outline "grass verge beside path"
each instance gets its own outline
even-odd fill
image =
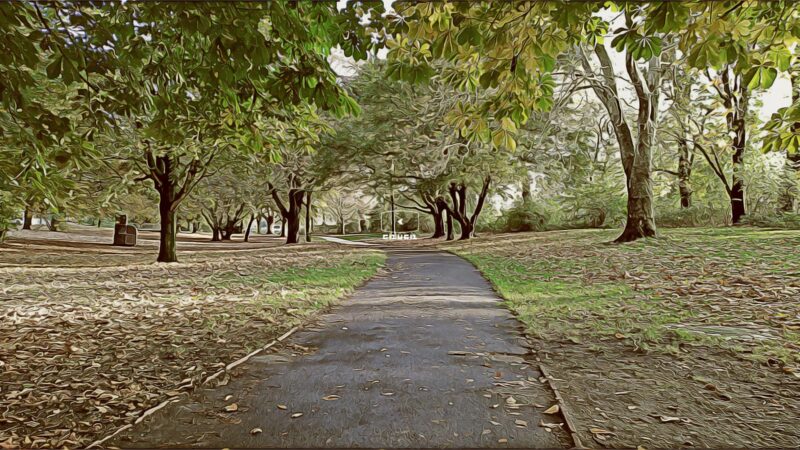
[[[621,245],[608,244],[616,234],[612,231],[582,230],[488,236],[469,242],[446,243],[439,245],[468,259],[488,278],[538,343],[540,357],[565,384],[565,396],[585,429],[579,430],[584,440],[605,446],[800,446],[800,301],[800,232],[745,228],[664,230],[660,238]]]
[[[313,316],[371,277],[386,259],[382,252],[324,244],[254,250],[206,253],[199,251],[183,255],[181,264],[126,264],[122,255],[108,267],[72,267],[69,258],[75,258],[75,266],[93,256],[70,251],[49,267],[1,267],[0,334],[0,447],[82,447],[136,418],[144,410],[195,387],[202,379]]]

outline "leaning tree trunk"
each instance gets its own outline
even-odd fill
[[[252,225],[255,219],[255,215],[251,215],[251,216],[248,223],[244,237],[244,242],[248,242],[251,231]]]
[[[31,230],[33,213],[27,206],[24,211],[23,224],[22,230]]]

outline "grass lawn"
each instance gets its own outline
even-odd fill
[[[371,277],[384,262],[383,253],[328,244],[314,244],[289,247],[237,243],[213,244],[195,241],[176,264],[154,264],[155,246],[126,250],[59,238],[46,240],[47,232],[41,232],[39,241],[28,243],[13,238],[0,249],[0,284],[2,291],[0,310],[0,447],[81,447],[136,419],[141,412],[171,397],[182,395],[210,374],[267,343],[294,326],[303,323]]]
[[[440,244],[473,262],[492,283],[535,340],[540,358],[562,381],[567,402],[584,426],[580,432],[585,442],[607,446],[800,446],[800,267],[800,232],[747,228],[663,230],[660,238],[621,245],[609,244],[616,231],[582,230],[485,236],[471,241]]]
[[[336,235],[331,236],[341,239],[351,241],[358,241],[372,239],[379,239],[384,235],[381,233],[365,233],[361,234]]]

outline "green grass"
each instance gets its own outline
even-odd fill
[[[659,237],[621,245],[609,244],[616,232],[607,230],[585,230],[497,235],[465,243],[445,244],[445,248],[470,260],[486,277],[505,300],[505,304],[526,325],[528,333],[539,338],[575,342],[594,342],[607,339],[619,339],[645,350],[656,348],[673,353],[682,346],[711,345],[734,349],[747,346],[747,353],[759,360],[774,357],[787,362],[797,360],[798,332],[791,318],[800,314],[800,306],[794,299],[799,290],[796,279],[800,265],[800,232],[747,227],[663,229]],[[699,331],[709,326],[735,330],[767,327],[776,338],[749,344]],[[772,296],[760,299],[764,293]]]
[[[385,253],[371,253],[358,259],[352,260],[330,267],[292,268],[268,274],[265,278],[271,282],[287,286],[304,288],[319,287],[350,288],[373,275],[378,267],[382,266],[385,260]]]
[[[557,280],[558,268],[571,273],[576,262],[565,260],[557,267],[549,267],[547,271],[527,266],[508,258],[487,255],[465,254],[464,256],[479,268],[505,300],[506,306],[514,312],[522,322],[526,324],[529,332],[538,337],[560,337],[575,341],[580,339],[579,335],[586,332],[599,335],[615,335],[622,332],[628,336],[635,335],[646,341],[655,341],[661,337],[656,326],[679,321],[681,316],[669,314],[652,314],[657,308],[657,301],[645,297],[646,291],[637,292],[624,282],[605,282],[589,283],[579,280]],[[639,319],[647,314],[651,315],[649,322],[644,323]]]

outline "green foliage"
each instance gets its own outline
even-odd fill
[[[11,193],[5,192],[0,188],[0,243],[2,243],[6,235],[8,230],[14,228],[14,224],[12,221],[18,217],[20,204],[14,200]]]
[[[517,232],[542,231],[546,229],[548,222],[547,211],[542,207],[531,202],[517,201],[510,209],[503,211],[502,215],[498,218],[495,227],[496,231],[507,232]]]
[[[475,92],[479,88],[492,94],[478,106],[461,104],[452,110],[451,122],[456,124],[462,136],[470,140],[491,143],[494,147],[513,150],[516,146],[508,119],[512,120],[515,127],[526,123],[530,111],[543,111],[551,108],[554,83],[552,75],[557,55],[581,40],[581,32],[585,25],[595,36],[604,26],[588,18],[596,5],[580,3],[534,2],[527,3],[444,2],[440,3],[403,3],[395,6],[398,15],[395,28],[396,36],[388,41],[390,61],[388,75],[411,82],[428,81],[434,73],[439,61],[447,61],[441,68],[442,80],[464,92]]]

